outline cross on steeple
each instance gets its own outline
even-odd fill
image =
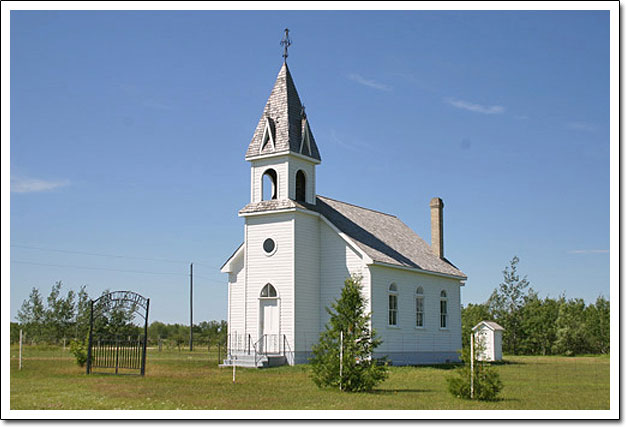
[[[285,32],[284,36],[280,43],[283,47],[284,45],[284,49],[283,56],[285,64],[288,56],[288,48],[291,44],[291,40],[289,37],[289,29],[285,28],[284,32]]]

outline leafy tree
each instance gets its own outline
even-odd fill
[[[15,322],[10,322],[10,344],[19,343],[19,336],[20,324],[19,324]]]
[[[90,318],[90,299],[86,289],[86,285],[82,285],[79,290],[77,294],[76,308],[75,323],[75,332],[74,334],[75,338],[86,336],[89,332]]]
[[[470,344],[470,337],[472,332],[472,328],[480,322],[484,320],[493,320],[493,317],[489,310],[488,304],[470,304],[465,307],[463,307],[461,312],[462,326],[462,346],[467,348]]]
[[[521,326],[521,309],[525,302],[527,296],[530,283],[525,276],[521,279],[517,271],[518,257],[514,256],[510,262],[510,266],[506,267],[503,271],[503,282],[500,283],[498,289],[494,290],[488,301],[489,307],[497,322],[501,324],[505,329],[503,336],[503,349],[513,354],[517,354],[520,343],[523,338],[523,330]]]
[[[49,340],[56,342],[70,334],[75,315],[74,313],[75,307],[74,299],[75,295],[71,289],[64,298],[61,296],[62,282],[58,280],[53,286],[50,294],[47,299],[47,308],[45,311],[45,332]]]
[[[39,339],[42,333],[45,317],[45,309],[41,295],[37,288],[33,287],[28,299],[24,301],[21,307],[18,311],[16,318],[20,324],[24,326],[24,332],[30,337],[31,341]]]
[[[564,354],[570,356],[589,352],[589,332],[587,329],[585,320],[585,305],[584,300],[578,298],[569,300],[561,304],[556,322],[556,340],[553,346],[553,352],[559,354]]]
[[[520,315],[522,319],[521,323],[521,327],[524,332],[524,338],[520,345],[520,352],[527,354],[546,355],[551,354],[552,347],[556,339],[556,322],[558,315],[560,306],[564,300],[562,297],[558,300],[547,298],[541,300],[536,293],[531,291],[527,297],[525,305],[521,308]]]
[[[610,302],[600,295],[594,304],[590,304],[585,310],[585,323],[589,338],[589,350],[594,353],[603,353],[605,354],[610,352]]]
[[[353,276],[346,279],[339,299],[332,304],[332,309],[326,308],[330,316],[330,320],[321,334],[319,342],[313,348],[313,356],[311,360],[313,381],[320,387],[330,387],[337,388],[341,385],[342,390],[355,392],[372,390],[376,385],[386,379],[388,373],[386,362],[378,363],[372,356],[373,350],[383,342],[377,337],[375,331],[369,329],[371,314],[365,312],[366,301],[362,294],[361,277]],[[340,378],[340,334],[343,330],[343,370]]]

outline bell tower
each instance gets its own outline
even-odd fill
[[[291,200],[315,205],[315,167],[322,161],[303,105],[298,94],[286,61],[282,65],[271,93],[264,109],[246,153],[245,159],[251,163],[251,203],[253,204],[269,200]]]

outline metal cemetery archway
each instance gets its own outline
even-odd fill
[[[114,374],[145,374],[149,299],[137,293],[130,291],[115,291],[104,294],[90,303],[90,324],[87,357],[86,372],[88,374],[96,372]],[[136,315],[140,316],[143,321],[143,328],[132,323]]]

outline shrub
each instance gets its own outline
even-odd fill
[[[477,356],[480,351],[480,344],[475,342],[474,363],[474,394],[473,399],[490,401],[497,400],[499,392],[503,389],[503,385],[498,372],[490,364],[477,360]],[[462,353],[461,358],[464,363],[462,367],[456,369],[456,375],[448,378],[447,377],[448,391],[456,397],[467,399],[471,399],[471,370],[469,349],[465,347]]]
[[[78,340],[71,340],[70,345],[70,351],[74,356],[78,365],[82,367],[84,366],[87,360],[87,346],[88,348],[87,340],[82,341]]]

